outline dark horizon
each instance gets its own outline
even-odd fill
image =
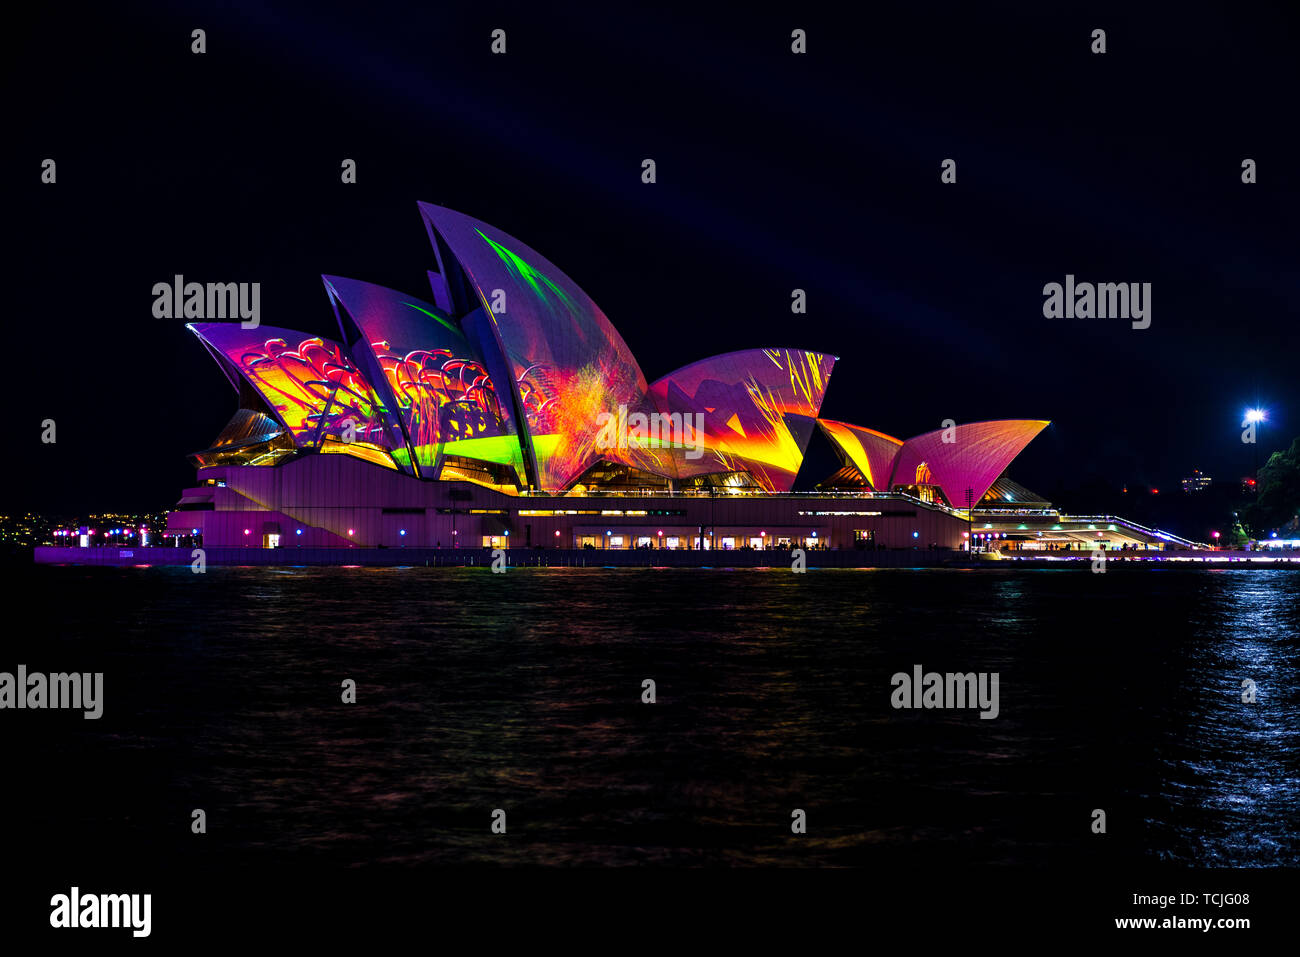
[[[1019,417],[1053,420],[1012,466],[1011,476],[1038,492],[1131,482],[1171,489],[1195,468],[1233,485],[1256,461],[1239,439],[1241,410],[1259,404],[1271,415],[1260,434],[1259,462],[1299,434],[1292,324],[1296,291],[1297,134],[1281,113],[1297,31],[1294,18],[1277,11],[1239,17],[1201,8],[1177,21],[1154,14],[909,13],[746,15],[742,21],[694,10],[690,26],[652,14],[424,11],[344,13],[288,3],[271,12],[86,11],[23,10],[9,76],[34,85],[17,103],[8,175],[18,186],[18,314],[54,345],[55,362],[21,361],[23,467],[4,470],[0,508],[49,513],[165,509],[194,475],[184,456],[207,445],[236,408],[234,393],[182,321],[151,318],[152,284],[173,277],[262,283],[262,323],[338,336],[320,275],[356,277],[427,298],[431,253],[415,205],[420,199],[462,210],[521,238],[558,264],[600,304],[652,379],[699,358],[738,348],[794,345],[840,356],[821,414],[907,437],[956,421]],[[1070,274],[1082,281],[1152,283],[1153,324],[1043,318],[1043,285]],[[808,290],[808,316],[790,315],[791,289]],[[791,28],[808,30],[809,54],[790,54]],[[507,29],[508,55],[491,56],[488,34]],[[358,161],[358,184],[338,182],[344,157]],[[1088,52],[1092,28],[1107,30],[1107,53]],[[57,185],[39,182],[44,157],[58,161]],[[207,30],[207,54],[190,53],[192,28]],[[940,162],[957,160],[957,184],[940,184]],[[657,160],[658,183],[640,182],[642,158]],[[1258,162],[1258,184],[1240,182],[1244,157]],[[43,419],[57,422],[57,445],[40,443]]]

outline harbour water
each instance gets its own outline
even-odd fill
[[[760,570],[514,568],[499,576],[481,568],[176,568],[11,567],[31,619],[9,631],[0,671],[103,672],[103,717],[21,710],[3,715],[10,776],[6,802],[23,825],[18,848],[147,868],[489,864],[879,866],[943,863],[1081,867],[1166,862],[1190,867],[1299,865],[1300,575],[1287,570],[1070,569]],[[972,710],[898,710],[891,706],[891,675],[925,671],[998,673],[1001,705],[993,721]],[[203,808],[209,833],[196,845],[190,816]],[[505,811],[509,841],[491,831],[494,810]],[[1094,810],[1106,811],[1106,834],[1092,833]],[[794,811],[806,813],[807,833],[791,833]],[[1256,683],[1256,701],[1242,702],[1244,679]],[[344,681],[355,681],[356,703],[343,703]]]

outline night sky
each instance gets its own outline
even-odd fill
[[[1258,402],[1270,410],[1260,457],[1300,433],[1297,317],[1300,138],[1296,131],[1297,15],[1236,4],[1149,12],[1017,8],[819,13],[802,3],[777,14],[636,5],[584,13],[478,3],[391,10],[367,4],[271,4],[255,12],[207,5],[136,5],[129,11],[26,5],[9,13],[5,169],[12,212],[9,248],[10,446],[0,508],[54,512],[168,508],[194,476],[185,454],[207,447],[236,407],[234,392],[183,321],[152,318],[152,285],[180,273],[192,280],[261,282],[263,323],[338,337],[320,274],[351,276],[430,298],[425,271],[434,261],[415,203],[422,199],[464,211],[522,239],[559,265],[601,305],[652,380],[699,357],[740,348],[790,345],[839,355],[822,413],[904,437],[939,428],[943,419],[1042,418],[1054,421],[1013,466],[1012,475],[1032,488],[1082,487],[1087,482],[1171,484],[1194,468],[1229,481],[1251,469],[1252,451],[1239,441],[1241,410]],[[1152,282],[1152,327],[1136,332],[1123,320],[1044,319],[1042,287],[1070,273],[1085,282]],[[790,314],[793,288],[808,290],[808,316]],[[339,183],[343,158],[358,161],[358,184]],[[790,53],[790,31],[807,30],[808,55]],[[490,32],[506,29],[508,54],[490,54]],[[939,183],[944,158],[958,161],[956,185]],[[207,30],[207,54],[189,52],[194,27]],[[57,185],[39,182],[44,158],[57,160]],[[1242,185],[1241,161],[1257,160],[1258,184]],[[1092,29],[1106,29],[1108,53],[1090,53]],[[56,420],[58,444],[42,445],[40,422]],[[656,159],[658,183],[641,183],[641,160]]]

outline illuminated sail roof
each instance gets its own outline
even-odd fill
[[[598,446],[600,413],[618,414],[620,407],[632,411],[653,412],[645,400],[646,380],[629,348],[593,300],[557,266],[523,242],[490,225],[444,207],[418,204],[435,245],[443,277],[451,273],[446,253],[453,257],[471,284],[478,303],[462,303],[467,310],[480,304],[507,361],[518,405],[524,416],[540,487],[554,489],[565,488],[590,465],[611,454]]]
[[[648,389],[661,414],[696,416],[702,427],[696,450],[675,448],[670,450],[679,477],[726,471],[748,471],[761,487],[774,491],[789,491],[802,463],[836,358],[828,354],[790,349],[753,349],[724,354],[697,361],[652,383]]]
[[[906,440],[895,458],[890,486],[926,484],[939,486],[952,507],[966,507],[966,489],[971,489],[972,502],[978,502],[1011,462],[1050,422],[1041,420],[999,420],[958,425],[934,431]]]
[[[861,426],[817,418],[837,357],[821,352],[784,348],[739,350],[693,362],[648,384],[632,352],[595,302],[560,269],[527,245],[490,225],[447,208],[420,203],[419,208],[431,240],[437,267],[429,272],[433,303],[381,286],[339,277],[323,277],[343,342],[269,326],[246,329],[238,322],[190,324],[240,394],[241,428],[200,455],[207,461],[235,457],[271,464],[302,449],[349,454],[426,479],[469,480],[505,489],[563,490],[593,474],[597,481],[704,483],[725,472],[729,484],[791,491],[817,424],[844,459],[846,473],[857,472],[871,489],[882,492],[917,485],[937,487],[953,506],[963,505],[968,487],[978,501],[1013,459],[1048,423],[1037,419],[979,422],[902,440]],[[284,431],[280,436],[259,416],[272,418]]]
[[[234,371],[253,387],[289,433],[297,447],[346,452],[392,468],[406,453],[405,445],[393,431],[389,418],[370,381],[337,342],[285,329],[263,326],[247,330],[237,323],[193,323],[187,325],[218,358],[228,376]]]
[[[437,307],[412,296],[385,287],[349,279],[323,276],[343,334],[359,364],[372,363],[371,376],[384,388],[386,404],[396,410],[420,477],[439,478],[446,454],[512,466],[521,478],[523,473],[519,443],[513,425],[510,396],[500,396],[480,352],[462,332],[459,324]]]
[[[819,425],[845,459],[854,466],[871,488],[880,491],[889,491],[889,481],[895,457],[904,443],[899,439],[871,429],[829,419],[818,419]]]

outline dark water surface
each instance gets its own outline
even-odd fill
[[[539,569],[218,569],[109,569],[30,567],[12,569],[13,601],[36,614],[7,632],[0,670],[105,671],[105,714],[6,712],[6,803],[19,845],[90,862],[129,860],[142,867],[253,865],[484,864],[875,865],[989,862],[1055,866],[1165,861],[1195,866],[1299,865],[1300,573],[1266,570],[923,570],[783,571]],[[918,665],[937,671],[998,671],[1001,715],[981,721],[976,711],[894,711],[890,675]],[[190,835],[190,809],[206,809],[208,834]],[[492,809],[507,810],[507,836],[489,833]],[[792,809],[807,811],[808,834],[790,834]],[[1107,835],[1089,833],[1093,808],[1106,810]],[[1258,683],[1258,703],[1241,703],[1242,678]],[[357,704],[340,702],[342,680],[357,682]],[[657,682],[657,704],[641,703],[644,678]]]

